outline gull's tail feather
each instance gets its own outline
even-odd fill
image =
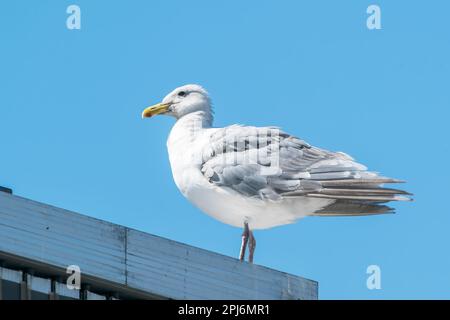
[[[323,187],[337,187],[358,186],[371,186],[378,185],[386,183],[402,183],[406,182],[403,180],[391,179],[392,178],[377,177],[378,178],[359,179],[361,178],[348,179],[344,179],[318,180]]]
[[[394,213],[394,209],[385,205],[380,204],[391,201],[413,201],[409,196],[413,195],[403,190],[383,187],[381,185],[387,183],[399,183],[404,182],[399,180],[379,177],[375,179],[350,179],[321,181],[322,189],[307,194],[310,197],[332,199],[337,201],[316,212],[314,215],[321,216],[346,216],[369,215],[377,214]]]
[[[326,216],[330,217],[337,216],[356,216],[373,215],[395,213],[394,209],[388,206],[377,203],[369,203],[360,201],[342,200],[337,200],[336,202],[314,213],[313,216]]]
[[[316,197],[334,199],[361,200],[362,201],[411,201],[411,194],[403,190],[382,187],[381,185],[387,183],[400,183],[404,181],[387,178],[379,178],[375,179],[354,179],[332,180],[319,181],[322,187],[322,188],[307,195],[311,197]]]

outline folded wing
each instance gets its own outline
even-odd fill
[[[202,172],[208,181],[229,191],[249,197],[272,201],[280,201],[286,198],[303,197],[325,198],[335,200],[331,205],[311,214],[324,216],[376,214],[393,212],[393,209],[382,204],[389,201],[397,201],[410,200],[409,193],[398,189],[386,188],[383,184],[399,183],[403,181],[380,176],[376,173],[368,171],[366,167],[356,162],[349,156],[343,153],[329,151],[311,146],[302,140],[273,127],[253,127],[233,125],[213,131],[209,139],[210,143],[203,152]]]

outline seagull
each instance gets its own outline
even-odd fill
[[[276,127],[259,127],[239,125],[233,125],[221,128],[213,127],[213,113],[211,101],[207,91],[199,85],[189,84],[177,88],[168,94],[160,103],[146,108],[142,113],[142,118],[149,118],[158,115],[167,115],[176,119],[167,141],[167,148],[174,181],[178,188],[185,197],[202,211],[223,223],[243,229],[239,254],[239,260],[244,261],[248,246],[248,262],[253,263],[256,241],[252,230],[265,229],[292,223],[307,216],[358,216],[394,213],[394,209],[384,204],[390,201],[411,201],[410,193],[398,189],[386,188],[384,184],[400,183],[404,181],[381,176],[377,173],[368,171],[366,167],[343,152],[333,152],[313,146],[303,140]]]

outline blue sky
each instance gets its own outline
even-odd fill
[[[173,183],[165,143],[174,120],[163,117],[142,122],[140,115],[143,108],[160,100],[169,90],[186,83],[200,83],[210,91],[216,111],[216,127],[236,123],[258,125],[277,125],[315,145],[337,151],[345,151],[373,170],[408,181],[404,187],[415,195],[415,202],[395,204],[397,215],[351,218],[307,218],[295,224],[257,232],[256,263],[317,280],[320,284],[320,299],[450,298],[450,257],[448,253],[450,216],[447,204],[449,173],[447,169],[449,156],[448,125],[450,102],[450,30],[448,24],[450,5],[447,1],[246,1],[91,1],[10,1],[2,5],[0,16],[0,133],[0,185],[12,187],[16,194],[228,255],[237,257],[242,230],[222,224],[203,214],[182,197]],[[366,29],[366,8],[374,2],[382,8],[382,30]],[[82,13],[81,30],[67,30],[66,9],[69,4],[79,4]],[[373,263],[381,267],[381,290],[368,290],[366,268]]]

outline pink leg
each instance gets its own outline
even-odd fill
[[[242,234],[242,239],[239,258],[240,261],[244,261],[245,255],[245,253],[249,237],[250,232],[247,221],[244,224],[244,230]]]
[[[254,236],[252,231],[249,231],[249,239],[248,243],[249,251],[249,258],[248,258],[250,263],[253,263],[254,253],[256,246],[256,240]]]

